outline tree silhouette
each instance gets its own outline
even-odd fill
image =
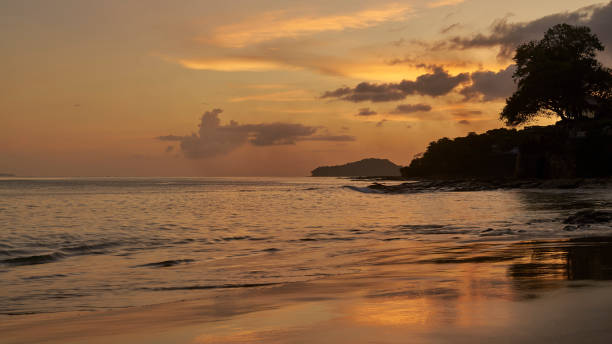
[[[562,120],[583,118],[589,116],[596,116],[610,110],[612,102],[612,75],[610,69],[602,66],[595,58],[598,51],[603,51],[604,47],[594,33],[593,35],[588,27],[559,24],[548,29],[542,40],[522,44],[517,49],[514,57],[517,67],[513,77],[518,87],[514,94],[508,98],[500,117],[507,125],[514,126],[526,123],[538,116],[559,116]]]

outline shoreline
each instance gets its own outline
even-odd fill
[[[612,307],[611,237],[489,244],[458,251],[444,251],[428,261],[410,261],[414,254],[410,248],[382,251],[365,258],[373,261],[372,266],[355,273],[262,287],[225,290],[206,290],[187,300],[104,311],[51,313],[0,317],[0,331],[3,343],[160,343],[164,342],[183,343],[299,343],[312,342],[333,343],[338,341],[400,343],[408,341],[420,342],[465,343],[490,341],[503,342],[572,342],[587,340],[596,343],[610,341],[609,311]]]
[[[408,182],[394,185],[386,185],[377,182],[382,181],[397,181],[397,179],[384,179],[380,177],[376,177],[375,182],[367,187],[380,193],[409,193],[443,191],[448,192],[481,191],[524,189],[591,189],[608,187],[612,187],[612,178],[588,178],[560,179],[412,179]]]

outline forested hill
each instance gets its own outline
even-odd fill
[[[333,166],[325,166],[319,167],[310,172],[315,177],[330,176],[336,177],[345,176],[400,176],[400,167],[387,159],[368,158],[359,161],[347,163],[348,164]]]
[[[482,134],[471,133],[467,136],[453,139],[444,138],[430,143],[426,151],[401,170],[403,177],[408,178],[420,177],[425,178],[568,178],[608,177],[612,175],[612,119],[574,120],[561,121],[555,125],[540,127],[527,127],[523,130],[509,129],[494,129]]]

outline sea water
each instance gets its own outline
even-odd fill
[[[510,190],[467,192],[427,192],[395,195],[364,192],[370,182],[335,178],[68,178],[34,179],[0,178],[0,314],[23,314],[122,308],[195,298],[204,290],[249,288],[325,279],[337,276],[367,275],[381,266],[393,266],[396,271],[416,276],[432,269],[424,267],[467,262],[488,265],[503,264],[506,278],[550,277],[568,279],[577,273],[575,251],[557,248],[561,239],[612,236],[612,228],[608,223],[569,227],[562,221],[581,209],[612,210],[612,190]],[[540,242],[537,250],[526,250],[526,244]],[[555,241],[555,249],[546,249],[546,241]],[[440,285],[448,284],[443,274],[439,274]]]

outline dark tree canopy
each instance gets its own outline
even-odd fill
[[[598,51],[603,51],[604,47],[594,33],[587,27],[558,24],[547,30],[542,40],[529,42],[518,46],[514,59],[518,67],[513,76],[518,88],[513,95],[507,99],[500,117],[508,125],[514,126],[525,123],[540,115],[548,116],[556,115],[563,119],[579,119],[590,114],[597,115],[610,110],[612,102],[612,75],[610,69],[602,66],[595,58]]]

